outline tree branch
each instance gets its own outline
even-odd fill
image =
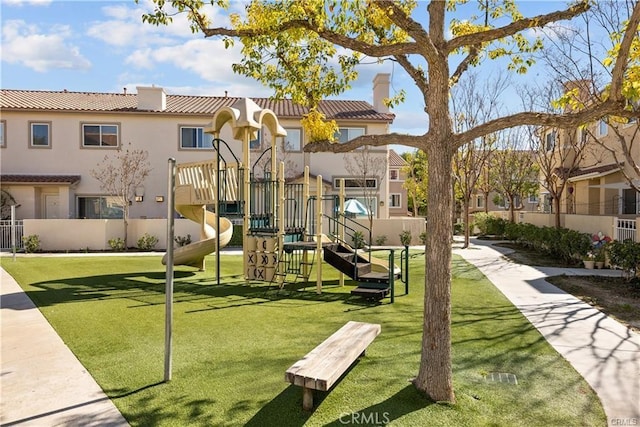
[[[334,143],[326,140],[322,141],[311,142],[304,147],[304,152],[327,152],[340,153],[349,152],[363,146],[371,146],[376,147],[390,145],[403,145],[418,148],[424,146],[424,136],[405,135],[394,133],[389,134],[371,135],[364,135],[344,143]]]
[[[454,146],[458,147],[472,141],[476,138],[508,128],[523,125],[528,125],[554,127],[562,128],[573,127],[577,127],[582,124],[599,119],[609,114],[613,114],[626,116],[626,114],[622,114],[624,109],[624,101],[618,101],[610,99],[601,103],[594,104],[578,112],[572,113],[563,113],[559,114],[534,112],[523,112],[495,119],[477,126],[465,132],[460,133],[453,136],[453,142]]]
[[[450,53],[461,47],[489,42],[505,37],[513,35],[525,29],[539,27],[541,28],[550,23],[562,20],[570,19],[588,10],[590,7],[587,0],[584,0],[579,3],[565,10],[537,16],[532,18],[523,18],[505,26],[475,33],[462,35],[449,40],[446,45],[446,52]]]
[[[324,39],[342,47],[356,51],[376,58],[395,55],[406,54],[420,54],[420,49],[417,43],[413,42],[407,42],[384,45],[374,45],[348,37],[330,30],[325,27],[319,28],[307,20],[290,20],[271,27],[258,29],[230,29],[225,27],[207,28],[200,27],[206,38],[220,35],[234,38],[263,36],[293,29],[303,28],[317,34]]]
[[[426,32],[421,24],[405,14],[405,13],[394,1],[386,0],[381,0],[376,3],[382,9],[386,8],[392,13],[387,13],[388,18],[392,20],[396,25],[406,31],[413,39],[416,45],[422,47],[421,52],[405,52],[405,54],[417,53],[421,53],[430,61],[437,59],[437,50],[429,33]]]
[[[610,96],[614,99],[618,100],[622,99],[622,84],[625,70],[627,69],[627,64],[632,43],[640,23],[640,2],[637,2],[634,7],[633,11],[624,34],[612,73],[612,79],[610,91]]]
[[[458,82],[461,76],[468,68],[471,63],[478,57],[479,51],[479,45],[472,45],[468,54],[458,66],[452,75],[450,81],[454,84]]]
[[[429,89],[429,84],[424,73],[419,69],[413,65],[405,55],[398,55],[393,57],[403,68],[410,76],[420,90],[422,94],[428,93]]]

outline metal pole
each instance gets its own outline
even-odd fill
[[[164,369],[164,381],[167,382],[171,380],[172,368],[172,334],[173,312],[173,269],[174,265],[173,258],[173,246],[175,230],[174,231],[175,189],[176,161],[173,157],[168,160],[167,216],[167,249],[165,303],[165,346]]]
[[[409,246],[405,244],[405,248],[404,253],[405,253],[404,257],[405,283],[405,295],[410,293],[409,292]]]
[[[390,295],[390,302],[394,304],[395,294],[395,273],[394,264],[395,258],[394,249],[391,249],[389,255],[388,259],[389,273]]]
[[[16,207],[15,205],[11,205],[11,239],[13,258],[14,263],[16,259],[16,251],[17,247],[16,242]]]
[[[219,238],[220,234],[220,208],[221,204],[220,199],[220,189],[221,185],[226,185],[226,175],[223,180],[221,180],[220,159],[221,161],[220,144],[220,139],[216,139],[217,162],[216,163],[216,187],[215,202],[216,224],[216,231],[215,229],[216,237],[216,281],[217,285],[220,285],[220,242]],[[225,168],[225,175],[227,173]]]

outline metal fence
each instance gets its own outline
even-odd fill
[[[628,219],[616,219],[615,240],[622,241],[629,239],[635,242],[637,234],[637,221]]]
[[[11,220],[0,220],[0,250],[12,250],[12,241]],[[16,236],[16,249],[22,249],[23,247],[22,236],[23,238],[23,220],[15,220]]]

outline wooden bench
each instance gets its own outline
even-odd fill
[[[313,390],[328,391],[332,386],[353,363],[357,359],[364,354],[366,349],[381,331],[381,326],[377,324],[349,321],[342,327],[305,356],[290,367],[285,374],[285,381],[303,387],[303,410],[309,410],[313,409]]]

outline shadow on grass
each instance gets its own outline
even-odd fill
[[[221,277],[223,283],[217,284],[215,278],[203,277],[196,272],[179,271],[174,273],[174,303],[202,303],[201,307],[188,310],[187,313],[250,305],[267,304],[295,300],[307,303],[341,302],[365,308],[372,307],[380,304],[352,297],[348,292],[325,289],[320,295],[315,292],[315,282],[293,284],[281,290],[276,285],[263,282],[247,281],[237,275]],[[38,290],[26,290],[27,296],[39,307],[53,306],[59,304],[97,300],[125,299],[135,302],[129,308],[144,307],[165,304],[165,274],[158,272],[132,272],[124,274],[99,275],[64,279],[35,283],[30,286]],[[322,285],[328,288],[338,288],[338,281],[325,281]],[[2,297],[4,302],[12,300],[11,294]]]
[[[346,411],[340,414],[339,418],[324,425],[335,427],[347,425],[386,425],[410,413],[421,410],[430,405],[436,404],[429,400],[411,384],[409,384],[392,396],[383,401],[360,410],[356,411]]]
[[[302,410],[302,394],[301,387],[291,385],[270,401],[265,403],[261,408],[245,425],[249,427],[260,427],[273,425],[282,426],[300,426],[304,425],[314,412]],[[314,402],[317,406],[324,398],[327,393],[317,393],[314,397]],[[289,415],[285,418],[283,414]]]

